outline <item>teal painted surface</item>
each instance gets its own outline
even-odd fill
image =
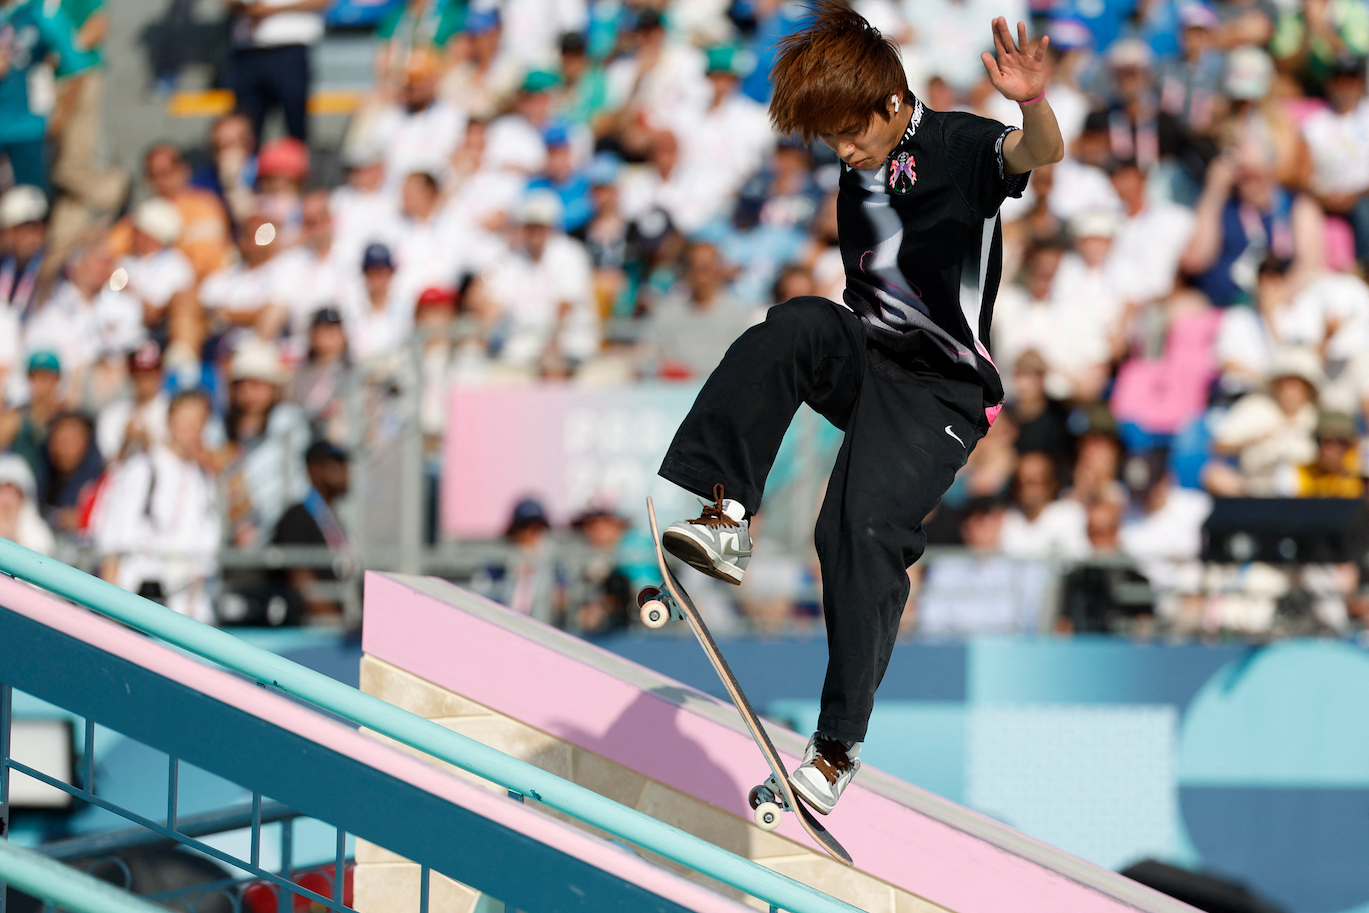
[[[105,882],[5,840],[0,840],[0,883],[7,883],[15,889],[77,913],[163,913],[163,909],[120,890]]]
[[[877,702],[861,756],[864,762],[894,776],[956,802],[964,802],[966,725],[967,709],[965,704],[956,702],[927,702],[890,700]],[[773,702],[765,708],[767,717],[792,722],[800,732],[812,732],[819,714],[819,702],[808,700],[782,700]]]
[[[49,558],[5,540],[0,540],[0,569],[198,655],[211,660],[521,794],[535,797],[542,803],[788,911],[855,911],[851,906],[641,813],[392,705],[281,658]]]
[[[1198,694],[1184,719],[1179,750],[1178,777],[1183,786],[1369,787],[1369,655],[1354,646],[1326,641],[1298,641],[1271,646],[1223,668]]]

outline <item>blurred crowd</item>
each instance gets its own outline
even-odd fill
[[[827,147],[773,135],[765,111],[774,42],[801,24],[803,6],[784,0],[391,0],[375,27],[374,81],[336,150],[309,145],[310,47],[325,39],[326,0],[227,4],[232,44],[221,81],[236,92],[237,110],[208,124],[202,146],[149,145],[137,175],[102,167],[98,156],[107,10],[101,0],[0,1],[0,534],[45,552],[70,544],[90,549],[106,577],[210,621],[219,547],[304,544],[346,551],[349,537],[333,508],[348,492],[348,450],[359,438],[346,397],[414,371],[422,390],[419,418],[430,455],[440,447],[451,385],[569,379],[582,385],[702,379],[768,306],[800,294],[841,299],[845,282],[836,237],[837,160]],[[998,14],[1049,37],[1050,99],[1069,146],[1065,161],[1034,173],[1025,196],[1003,206],[1005,278],[994,312],[992,351],[1009,389],[1007,406],[927,526],[931,543],[972,546],[975,555],[915,570],[913,623],[932,633],[976,625],[962,592],[978,580],[984,624],[1026,627],[1040,600],[991,596],[1035,591],[1040,561],[1129,556],[1162,615],[1212,619],[1213,571],[1196,564],[1213,497],[1363,497],[1369,353],[1369,104],[1366,100],[1369,6],[1362,0],[860,0],[852,5],[901,47],[914,92],[935,110],[964,109],[1012,123],[1018,111],[990,88],[979,60]],[[490,568],[479,585],[517,607],[587,631],[629,622],[623,587],[601,560],[593,599],[560,573]],[[290,617],[329,617],[337,601],[309,595],[329,570],[275,574],[261,592],[291,591]],[[1356,568],[1327,570],[1325,623],[1342,628],[1364,615]],[[175,88],[174,54],[162,54],[154,77],[160,90]],[[796,596],[787,610],[764,609],[770,626],[811,610]],[[335,186],[315,178],[323,158],[344,166]],[[521,528],[545,528],[540,506],[524,504]],[[587,507],[586,537],[617,514]],[[811,568],[786,575],[806,591]]]

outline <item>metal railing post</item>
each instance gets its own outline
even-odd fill
[[[0,683],[0,839],[8,839],[9,827],[9,766],[11,735],[12,688],[8,684]],[[8,884],[0,875],[0,913],[5,913],[7,905]]]
[[[430,868],[425,865],[421,867],[420,884],[420,902],[419,913],[428,913],[429,909],[430,885]]]
[[[286,819],[281,822],[281,860],[280,877],[288,883],[291,879],[293,863],[292,859],[293,849],[293,819]],[[289,890],[283,888],[279,896],[278,913],[290,913],[293,909],[294,894]]]
[[[178,781],[179,763],[178,758],[173,756],[169,757],[168,772],[167,827],[172,832],[176,832],[177,805],[178,795]]]
[[[346,831],[341,827],[337,827],[337,836],[333,891],[333,900],[341,907],[344,898],[345,874],[345,865]]]
[[[401,380],[401,390],[403,419],[399,454],[401,467],[400,488],[400,551],[398,567],[401,572],[417,574],[423,572],[425,551],[426,475],[423,450],[423,435],[420,422],[422,383],[421,359],[422,343],[421,339],[407,347],[410,363]]]
[[[95,721],[91,718],[87,718],[85,724],[84,765],[84,773],[82,785],[84,792],[93,797],[94,791]]]
[[[260,866],[261,827],[262,823],[261,798],[261,792],[254,791],[252,795],[252,809],[250,861],[253,867]]]

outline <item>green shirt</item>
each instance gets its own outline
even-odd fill
[[[60,10],[72,24],[73,29],[79,32],[93,15],[104,11],[106,5],[104,0],[60,0]],[[83,57],[89,60],[89,66],[98,66],[103,64],[103,51],[102,46],[98,46],[84,50],[77,47],[77,53]]]
[[[439,49],[444,48],[452,36],[462,30],[466,24],[467,0],[420,0],[421,8],[415,11],[413,3],[406,2],[381,19],[376,30],[376,36],[384,40],[399,39],[411,47],[418,47],[426,44]]]
[[[59,9],[47,12],[44,0],[16,0],[0,6],[0,44],[10,47],[10,68],[0,76],[0,143],[37,141],[44,137],[47,116],[31,109],[28,88],[30,71],[44,62],[50,54],[56,57],[56,74],[58,78],[73,75],[90,67],[90,59],[74,47],[74,29],[65,14]]]

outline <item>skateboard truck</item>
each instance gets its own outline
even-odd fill
[[[773,831],[780,825],[783,811],[791,811],[780,790],[773,774],[763,784],[753,787],[748,794],[748,802],[753,811],[753,817],[757,826],[766,831]]]
[[[675,601],[668,591],[654,586],[648,586],[639,591],[637,598],[642,624],[651,629],[659,629],[669,621],[683,621],[686,617],[683,611]]]

